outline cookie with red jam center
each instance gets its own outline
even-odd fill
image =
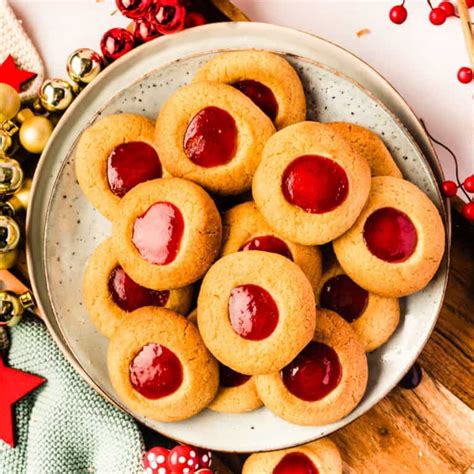
[[[262,406],[262,403],[258,396],[252,376],[239,373],[220,363],[219,364],[219,388],[214,399],[208,407],[211,410],[224,413],[242,413],[252,411]],[[195,309],[187,316],[188,320],[197,325],[197,310]]]
[[[323,273],[317,289],[316,300],[319,307],[333,311],[350,323],[364,347],[366,352],[371,352],[385,343],[397,328],[400,318],[400,310],[398,298],[389,298],[377,295],[362,288],[349,277],[338,264],[334,264]]]
[[[276,234],[264,219],[254,202],[247,202],[233,207],[224,214],[223,221],[223,243],[221,254],[225,255],[240,251],[246,251],[259,250],[279,254],[296,263],[303,271],[315,290],[321,277],[321,254],[319,248],[314,246],[302,246]]]
[[[272,121],[243,93],[231,86],[214,82],[199,82],[182,87],[170,96],[161,110],[156,124],[155,143],[165,166],[173,176],[185,178],[198,183],[208,190],[223,195],[238,194],[250,189],[252,177],[260,160],[263,147],[266,141],[275,131]]]
[[[154,144],[154,124],[144,116],[131,114],[120,114],[107,116],[97,121],[83,132],[76,147],[75,158],[76,175],[81,189],[94,207],[109,220],[114,220],[117,215],[118,206],[122,197],[137,185],[144,182],[162,177],[164,172],[160,158]]]
[[[119,326],[127,319],[134,310],[146,306],[152,306],[163,307],[185,315],[189,310],[193,293],[191,286],[172,290],[151,290],[136,283],[124,270],[120,265],[113,250],[111,239],[106,239],[94,252],[89,259],[85,270],[83,282],[83,301],[90,318],[93,323],[100,332],[107,337],[111,337]]]
[[[341,135],[324,124],[313,122],[301,122],[279,131],[268,140],[264,149],[261,162],[254,176],[252,192],[257,207],[271,228],[280,236],[303,245],[317,245],[329,242],[346,232],[354,223],[366,202],[370,188],[370,169],[366,160]]]
[[[368,291],[387,297],[401,297],[417,292],[426,286],[434,276],[443,257],[445,245],[445,234],[444,225],[437,209],[428,196],[413,184],[405,180],[391,177],[374,177],[372,181],[372,188],[366,205],[352,228],[344,235],[333,242],[333,247],[340,265],[350,278],[360,286]]]
[[[136,310],[118,327],[110,341],[107,357],[109,376],[112,384],[119,398],[134,412],[158,421],[179,421],[195,415],[208,405],[215,396],[219,381],[218,364],[206,348],[195,325],[179,314],[160,307],[145,307]]]
[[[338,449],[334,443],[327,438],[325,438],[294,448],[286,449],[262,453],[256,453],[247,458],[244,464],[242,474],[252,474],[256,473],[263,474],[342,474],[342,460]]]
[[[349,323],[332,311],[318,309],[316,328],[313,339],[302,349],[294,359],[279,371],[269,374],[256,376],[255,381],[258,393],[265,406],[278,416],[292,423],[304,425],[321,425],[334,422],[346,416],[358,405],[365,391],[368,377],[367,359],[362,345]]]
[[[289,259],[277,254],[257,250],[233,253],[222,258],[211,267],[203,280],[198,299],[198,321],[199,329],[207,347],[222,364],[244,375],[261,374],[279,370],[291,361],[310,340],[313,334],[316,316],[313,290],[307,278],[301,269]]]
[[[278,130],[306,119],[306,102],[302,84],[297,73],[290,63],[281,56],[265,51],[236,51],[221,54],[212,59],[198,70],[193,80],[194,82],[211,81],[230,85],[243,93],[253,101],[273,122]]]
[[[150,181],[138,185],[122,199],[116,219],[113,223],[113,232],[112,239],[114,252],[122,268],[136,283],[153,290],[164,290],[184,287],[199,279],[207,270],[217,256],[220,249],[221,239],[221,219],[213,200],[201,187],[189,181],[177,178]]]
[[[374,132],[359,125],[343,122],[336,122],[325,124],[339,133],[353,146],[358,153],[366,159],[370,167],[372,176],[390,176],[398,178],[403,177],[401,172],[381,138]]]

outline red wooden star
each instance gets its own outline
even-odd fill
[[[35,389],[40,385],[45,382],[44,378],[14,369],[5,366],[0,356],[0,438],[14,448],[13,422],[12,409],[13,404]]]
[[[25,82],[32,78],[36,77],[36,73],[24,70],[19,69],[15,64],[13,57],[10,54],[1,65],[0,63],[0,83],[5,83],[10,85],[18,92],[20,92],[21,85]]]

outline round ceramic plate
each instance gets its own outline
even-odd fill
[[[107,340],[98,333],[90,322],[82,304],[81,289],[84,266],[93,249],[110,234],[111,226],[88,202],[79,189],[74,172],[74,149],[78,138],[85,127],[102,116],[113,113],[128,112],[143,114],[154,120],[167,97],[179,87],[189,82],[197,68],[213,56],[217,44],[220,51],[247,48],[269,49],[284,55],[296,68],[304,84],[307,98],[309,119],[321,121],[350,121],[372,129],[383,138],[406,178],[413,182],[428,194],[446,218],[442,200],[429,164],[414,141],[403,126],[378,98],[345,75],[353,70],[356,77],[364,67],[368,76],[376,73],[346,52],[320,39],[280,27],[255,24],[218,24],[195,29],[170,37],[165,37],[139,48],[107,69],[80,97],[63,118],[42,158],[33,188],[33,197],[28,216],[28,262],[36,295],[49,327],[65,354],[85,379],[112,402],[129,412],[116,396],[109,380],[106,363]],[[218,450],[243,452],[276,449],[301,444],[323,436],[347,424],[368,410],[392,389],[414,361],[426,342],[436,321],[444,294],[447,264],[447,256],[437,275],[423,291],[402,301],[402,322],[389,342],[369,356],[370,376],[366,394],[359,406],[346,418],[330,425],[315,427],[304,427],[290,424],[276,417],[264,408],[247,414],[229,415],[206,410],[191,419],[177,423],[159,423],[130,413],[142,422],[167,436],[191,444]],[[385,95],[393,90],[384,82]],[[398,107],[406,111],[404,102],[399,99]],[[339,67],[337,72],[327,64]]]

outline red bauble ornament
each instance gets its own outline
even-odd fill
[[[466,0],[467,7],[470,8],[474,7],[474,0]]]
[[[135,44],[134,37],[128,30],[121,28],[114,28],[107,31],[103,36],[101,42],[101,50],[104,58],[110,62],[114,61],[133,49]]]
[[[464,189],[468,192],[470,193],[474,193],[474,175],[471,175],[464,180],[463,185]]]
[[[173,448],[170,453],[168,457],[168,462],[169,466],[173,473],[180,474],[185,474],[207,466],[201,466],[198,451],[196,448],[190,446],[182,445],[178,445]]]
[[[457,193],[457,186],[455,182],[453,181],[447,180],[442,183],[442,188],[443,194],[447,197],[452,197],[456,195]]]
[[[155,0],[155,2],[148,18],[153,22],[157,30],[162,34],[169,34],[184,30],[186,15],[186,9],[179,0]]]
[[[471,68],[467,67],[461,67],[458,72],[457,75],[458,81],[464,84],[467,84],[471,82],[473,78],[473,72]]]
[[[203,468],[194,472],[194,474],[213,474],[213,471],[211,469],[207,468]]]
[[[115,0],[117,7],[122,14],[126,17],[132,19],[138,19],[144,17],[149,11],[152,5],[152,0]]]
[[[432,24],[437,26],[441,25],[445,22],[447,17],[445,11],[442,9],[438,7],[432,9],[429,15],[429,19]]]
[[[407,10],[404,6],[403,4],[392,7],[389,13],[389,17],[392,22],[399,25],[405,22],[407,18],[408,14]]]
[[[451,17],[455,15],[455,8],[454,6],[451,2],[447,1],[443,1],[437,6],[442,9],[446,15],[446,17]]]
[[[150,469],[152,474],[171,474],[171,469],[168,463],[168,458],[170,451],[163,447],[154,447],[144,453],[143,460],[143,466],[146,472],[150,473]]]
[[[207,21],[203,15],[197,12],[189,12],[186,14],[185,23],[185,29],[206,24]]]
[[[20,92],[21,86],[23,83],[37,76],[37,74],[33,72],[28,71],[19,69],[15,64],[13,57],[10,55],[8,55],[4,62],[0,64],[0,83],[5,83],[11,86],[18,92]]]
[[[150,41],[162,35],[157,31],[154,23],[145,17],[140,19],[135,20],[133,26],[133,34],[137,42],[141,43]]]
[[[14,448],[12,408],[13,404],[45,382],[44,378],[40,377],[5,366],[1,357],[0,358],[0,438]]]
[[[471,222],[474,222],[474,202],[471,201],[463,206],[462,211],[463,216],[468,220]]]

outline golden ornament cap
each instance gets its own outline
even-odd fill
[[[26,292],[22,294],[18,295],[11,291],[3,290],[0,293],[0,325],[5,325],[11,327],[17,325],[22,318],[25,310],[34,306],[35,304],[34,298],[31,292]]]
[[[103,62],[101,56],[93,50],[88,48],[82,48],[73,52],[69,57],[67,61],[67,72],[70,78],[75,82],[83,84],[88,84],[94,80],[101,71],[103,67]]]
[[[41,104],[48,112],[61,112],[67,109],[72,102],[74,97],[71,84],[65,80],[61,79],[47,79],[40,88],[39,96]]]

